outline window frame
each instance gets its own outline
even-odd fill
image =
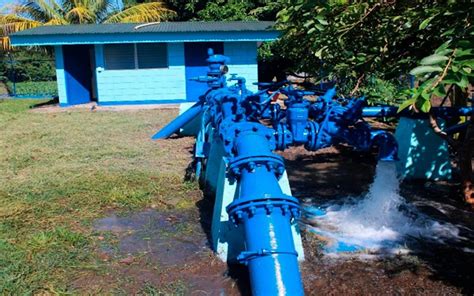
[[[149,70],[164,70],[169,69],[169,58],[168,43],[164,42],[153,42],[149,43],[133,43],[133,52],[134,68],[122,69],[109,69],[107,65],[107,58],[105,54],[105,48],[104,51],[104,65],[105,71],[121,71],[140,70],[144,71]],[[137,44],[162,44],[165,46],[166,66],[162,67],[146,68],[139,68],[138,48]],[[116,45],[123,45],[121,44],[106,44],[103,46]]]

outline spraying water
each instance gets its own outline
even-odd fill
[[[432,220],[418,212],[415,207],[409,205],[399,194],[399,185],[400,181],[397,176],[395,162],[380,162],[377,166],[374,180],[370,187],[369,192],[361,199],[352,198],[347,203],[340,205],[327,205],[320,208],[310,207],[306,208],[308,218],[311,223],[310,230],[327,240],[326,251],[329,253],[359,251],[374,253],[398,253],[404,250],[404,245],[407,239],[414,238],[435,239],[441,241],[459,238],[459,229],[453,225]]]

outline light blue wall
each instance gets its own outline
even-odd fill
[[[63,55],[62,46],[55,46],[55,55],[56,75],[57,79],[58,93],[60,105],[67,105],[66,81],[66,74],[64,68],[64,62]]]
[[[159,103],[165,103],[182,102],[186,100],[186,85],[184,51],[184,43],[168,43],[168,68],[162,69],[113,70],[105,70],[104,53],[104,46],[100,44],[94,46],[95,52],[95,79],[94,83],[99,104],[105,105],[124,104]],[[230,57],[229,73],[235,73],[246,78],[248,88],[254,92],[258,87],[252,84],[258,81],[257,42],[224,42],[224,54]],[[55,46],[56,56],[56,68],[59,98],[61,106],[68,106],[62,46]]]
[[[115,70],[107,70],[104,66],[103,45],[96,45],[96,72],[99,104],[106,104],[112,102],[124,102],[126,103],[136,101],[152,101],[158,103],[161,101],[182,100],[186,100],[184,57],[184,47],[183,43],[168,43],[168,68],[160,69]]]
[[[224,42],[224,55],[230,57],[229,74],[235,73],[242,77],[246,78],[246,84],[248,89],[252,91],[257,91],[258,87],[252,83],[258,82],[258,75],[257,52],[257,42]]]
[[[106,70],[104,64],[103,45],[96,45],[96,66],[97,88],[99,103],[104,105],[111,104],[156,103],[169,103],[175,101],[179,102],[186,100],[186,80],[185,76],[184,43],[168,43],[168,59],[169,67],[165,69],[118,70]],[[246,78],[249,90],[257,91],[257,87],[251,83],[258,82],[257,49],[257,42],[224,42],[224,54],[231,58],[230,69],[230,73],[236,73]]]

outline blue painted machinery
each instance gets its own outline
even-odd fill
[[[244,244],[235,256],[229,255],[229,259],[248,265],[253,295],[304,295],[298,264],[298,254],[303,255],[294,230],[296,221],[300,215],[300,207],[297,199],[290,194],[281,181],[286,175],[283,158],[275,154],[273,150],[283,150],[291,146],[302,146],[311,151],[341,143],[349,145],[360,151],[378,150],[378,158],[383,161],[397,161],[397,142],[392,134],[385,131],[373,130],[363,117],[394,116],[395,109],[388,107],[366,107],[364,98],[345,99],[335,98],[335,89],[330,89],[322,96],[316,96],[314,92],[300,90],[287,83],[259,84],[261,91],[252,92],[247,89],[245,78],[233,75],[226,79],[228,58],[222,55],[216,55],[209,49],[209,70],[206,76],[196,77],[195,80],[206,83],[209,87],[196,104],[179,116],[156,134],[153,139],[167,138],[197,118],[201,119],[199,131],[196,136],[195,154],[196,176],[202,175],[202,167],[206,172],[208,181],[214,178],[214,187],[218,187],[218,169],[211,172],[216,154],[221,153],[224,165],[222,178],[235,187],[230,201],[222,206],[227,214],[231,224],[241,231]],[[277,94],[286,96],[284,108],[273,100]],[[229,244],[238,244],[243,241],[229,239]],[[234,231],[228,228],[226,232]]]

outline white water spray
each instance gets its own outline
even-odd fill
[[[459,234],[459,229],[453,225],[440,223],[420,214],[414,207],[409,205],[399,194],[399,182],[396,171],[395,163],[387,162],[381,162],[377,165],[375,178],[367,194],[361,199],[352,198],[349,202],[342,205],[327,206],[315,216],[309,216],[312,226],[308,226],[311,230],[328,240],[328,252],[353,251],[361,250],[378,253],[383,252],[393,253],[400,252],[405,241],[410,237],[436,239],[442,241],[446,239],[456,239]],[[306,207],[309,213],[316,212],[314,208]]]

